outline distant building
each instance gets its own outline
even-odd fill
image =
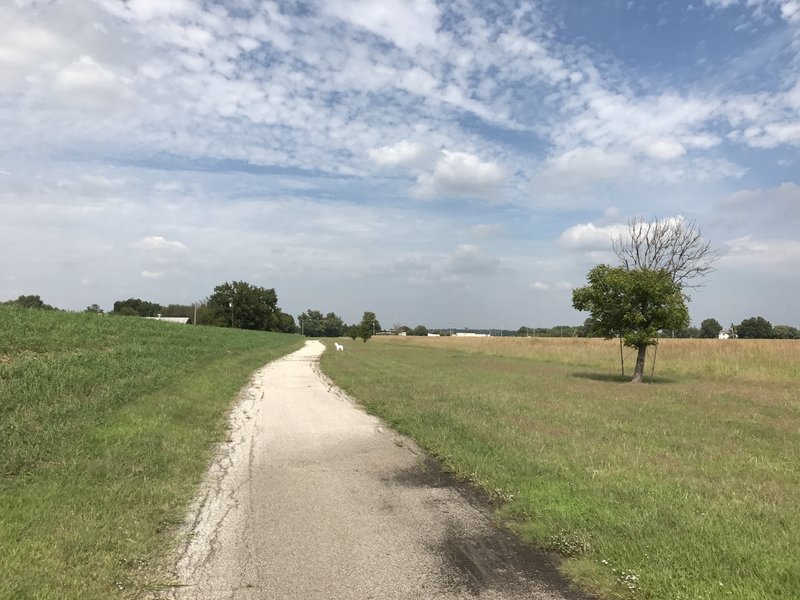
[[[436,333],[429,333],[428,332],[427,337],[440,337],[440,334]]]
[[[143,318],[154,320],[162,321],[179,324],[190,324],[192,320],[188,317],[163,317],[159,315],[155,317],[145,317]]]
[[[721,331],[718,336],[719,339],[724,340],[730,339],[730,334],[723,331]]]
[[[455,332],[454,331],[453,336],[464,337],[489,337],[489,334],[484,333],[462,332]]]

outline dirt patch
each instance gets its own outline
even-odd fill
[[[545,598],[550,591],[556,597],[571,600],[589,600],[593,597],[575,590],[570,583],[558,570],[558,564],[564,559],[556,554],[540,550],[523,542],[517,535],[504,527],[487,525],[476,530],[466,530],[454,523],[449,526],[443,541],[434,550],[447,560],[452,587],[469,592],[473,597],[483,597],[494,593],[506,597],[516,597],[536,586]],[[494,512],[497,505],[488,494],[468,482],[459,479],[444,469],[439,461],[429,455],[421,455],[414,466],[397,472],[388,480],[397,485],[425,488],[451,488],[475,509],[486,517],[486,523],[494,523]]]

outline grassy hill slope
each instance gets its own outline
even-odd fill
[[[0,305],[0,574],[0,598],[83,599],[133,596],[152,584],[158,561],[170,544],[172,527],[181,520],[196,483],[202,478],[214,444],[225,436],[225,416],[239,390],[256,368],[303,345],[300,336],[178,325],[141,319],[30,310]]]

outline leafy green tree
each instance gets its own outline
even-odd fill
[[[212,324],[225,327],[231,327],[254,330],[270,331],[276,329],[277,297],[275,290],[253,285],[242,281],[234,281],[221,284],[214,288],[214,292],[208,299],[209,316]]]
[[[744,319],[736,329],[737,337],[745,339],[769,339],[773,338],[773,327],[771,323],[761,316]]]
[[[104,310],[97,304],[94,304],[87,306],[84,312],[89,313],[99,314],[103,314]]]
[[[321,311],[309,309],[299,315],[298,320],[302,333],[308,337],[322,337],[324,329],[324,317]]]
[[[275,313],[273,330],[284,333],[297,333],[297,327],[293,316],[284,312],[279,308],[277,308]]]
[[[341,317],[340,317],[333,312],[328,312],[325,317],[323,324],[323,335],[326,337],[340,337],[344,334],[345,324]]]
[[[4,302],[3,304],[14,305],[24,308],[46,310],[56,310],[54,307],[43,302],[39,295],[20,295],[17,299]]]
[[[126,300],[119,300],[114,302],[113,309],[111,314],[117,316],[127,316],[154,317],[162,312],[162,308],[160,304],[146,301],[136,298],[130,298]]]
[[[587,275],[588,286],[573,290],[573,306],[578,310],[590,312],[594,325],[594,330],[607,339],[619,336],[625,345],[637,349],[637,359],[632,382],[640,383],[643,378],[647,347],[657,343],[659,329],[679,329],[689,325],[689,316],[682,288],[667,271],[643,269],[629,270],[621,267],[616,268],[601,264],[593,268]]]
[[[700,329],[696,327],[691,326],[680,329],[671,331],[671,335],[675,338],[682,339],[697,338],[701,337],[700,334]]]
[[[374,312],[365,311],[361,321],[357,327],[357,337],[361,337],[364,342],[365,342],[377,332],[382,330]]]
[[[700,331],[699,338],[717,338],[723,329],[722,325],[717,320],[712,318],[709,318],[702,321],[700,327]]]
[[[411,335],[418,336],[427,336],[428,334],[428,329],[423,325],[419,325],[414,328],[412,333],[411,334]]]
[[[344,321],[332,311],[323,316],[322,311],[309,309],[301,314],[298,318],[301,328],[302,333],[308,337],[340,337],[345,334],[346,327]]]
[[[800,339],[800,329],[790,326],[782,325],[777,325],[773,327],[773,336],[777,339]]]

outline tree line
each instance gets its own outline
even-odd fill
[[[166,305],[137,298],[114,301],[112,310],[107,313],[111,316],[160,317],[188,317],[193,324],[287,333],[301,333],[309,337],[338,337],[347,336],[355,339],[360,338],[365,341],[382,330],[374,312],[365,311],[359,323],[348,325],[339,317],[331,312],[324,316],[318,310],[309,310],[301,314],[297,323],[292,315],[285,312],[278,306],[278,298],[274,288],[266,288],[241,281],[232,281],[215,286],[213,293],[201,302],[190,304],[170,304]],[[43,301],[39,295],[21,295],[16,299],[0,303],[26,308],[45,310],[59,310]],[[97,314],[106,314],[103,308],[96,303],[86,307],[85,312]]]

